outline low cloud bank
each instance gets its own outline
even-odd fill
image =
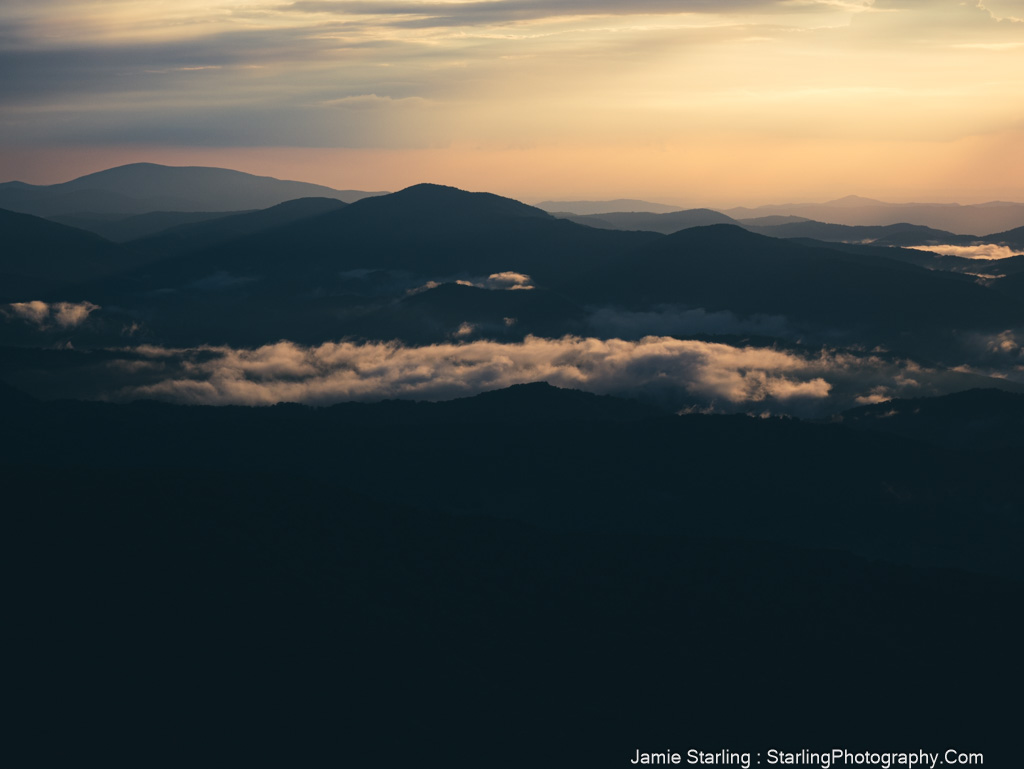
[[[48,304],[42,301],[35,301],[12,303],[0,307],[0,313],[9,318],[18,319],[41,328],[50,328],[55,326],[64,329],[77,327],[83,323],[91,313],[99,309],[99,306],[87,301],[78,303],[62,302]]]
[[[999,260],[1009,258],[1022,252],[1018,249],[1013,249],[1009,247],[995,244],[981,244],[970,246],[943,245],[911,246],[907,248],[930,252],[942,255],[950,255],[968,259],[985,260]]]
[[[893,398],[940,394],[987,384],[980,372],[937,370],[879,353],[859,354],[826,350],[810,354],[764,347],[744,347],[650,335],[636,341],[571,337],[548,339],[529,337],[515,344],[481,341],[412,347],[393,342],[356,343],[342,342],[306,347],[285,341],[253,349],[207,346],[186,350],[144,346],[130,349],[131,358],[109,364],[108,373],[118,381],[115,399],[155,398],[179,403],[261,405],[288,402],[322,405],[351,400],[373,401],[388,398],[443,400],[534,381],[598,393],[639,397],[671,408],[823,415],[856,405]]]

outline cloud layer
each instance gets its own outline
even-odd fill
[[[943,245],[911,246],[910,248],[939,254],[956,256],[969,259],[986,260],[998,260],[1008,258],[1019,254],[1021,250],[995,244],[979,244],[970,246]]]
[[[155,398],[179,403],[262,405],[289,402],[323,405],[344,401],[395,398],[442,400],[534,381],[598,393],[641,397],[675,409],[697,408],[731,412],[744,411],[823,415],[855,405],[896,397],[940,394],[985,384],[983,371],[941,371],[880,353],[855,353],[823,350],[817,353],[650,336],[634,341],[572,337],[553,339],[531,337],[514,344],[480,341],[412,347],[393,342],[365,343],[337,342],[307,348],[287,341],[252,349],[213,347],[178,349],[145,346],[133,348],[125,359],[109,364],[107,397],[123,399]],[[1021,358],[1020,346],[1011,334],[975,342],[989,356]]]

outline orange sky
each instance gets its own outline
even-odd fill
[[[212,165],[354,189],[398,189],[423,180],[492,191],[526,200],[626,197],[708,206],[828,199],[852,193],[894,201],[1024,200],[1024,21],[1024,2],[939,0],[722,0],[638,0],[627,5],[606,0],[494,0],[463,2],[308,0],[289,2],[232,1],[155,3],[138,0],[7,0],[0,10],[0,24],[10,32],[0,41],[0,59],[12,75],[0,88],[0,178],[48,184],[130,161]]]

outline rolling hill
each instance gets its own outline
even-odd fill
[[[166,166],[148,163],[138,163],[105,170],[66,182],[52,185],[30,185],[19,182],[0,183],[0,207],[41,216],[61,216],[86,212],[97,214],[138,214],[161,211],[205,212],[236,211],[266,208],[289,200],[306,197],[327,197],[349,202],[380,193],[333,189],[319,185],[274,179],[221,168]]]

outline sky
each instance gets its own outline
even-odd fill
[[[392,190],[428,181],[507,195],[523,200],[637,198],[690,206],[724,206],[824,200],[855,194],[899,202],[978,202],[1024,198],[1024,0],[496,0],[200,0],[4,0],[0,7],[0,179],[49,184],[128,162],[218,166],[349,189]]]

